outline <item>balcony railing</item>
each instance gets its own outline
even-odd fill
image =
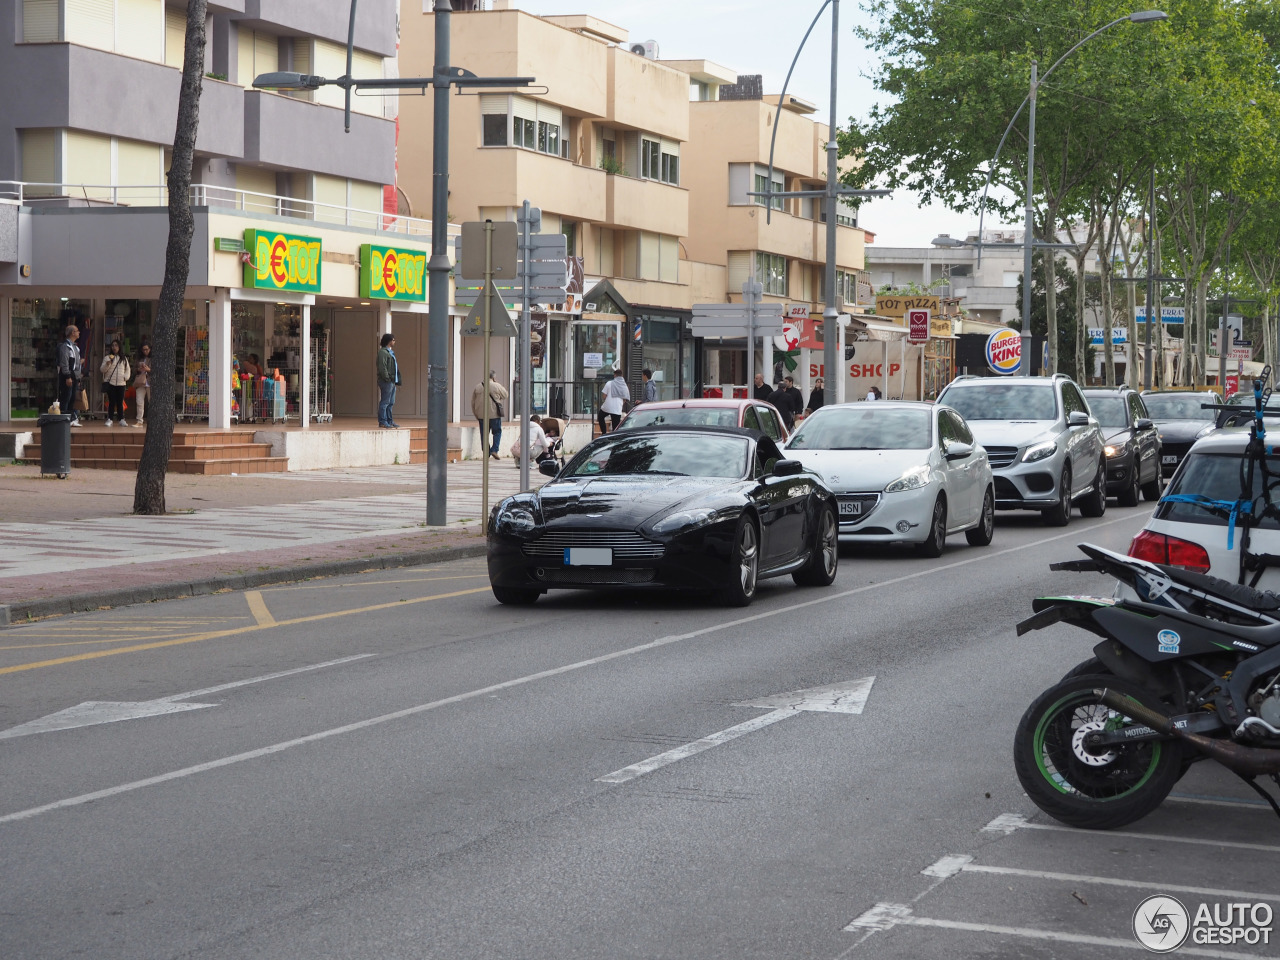
[[[208,184],[191,184],[191,201],[194,206],[232,209],[302,219],[324,224],[335,224],[429,238],[431,234],[431,221],[370,210]],[[0,199],[11,199],[28,206],[40,204],[98,206],[167,206],[168,191],[165,185],[133,186],[0,181]],[[455,224],[449,234],[457,233],[459,229]]]

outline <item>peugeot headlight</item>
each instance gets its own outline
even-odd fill
[[[924,487],[930,480],[930,468],[926,463],[911,468],[897,479],[888,484],[885,488],[886,493],[904,492]]]
[[[650,528],[654,534],[666,535],[674,533],[685,533],[714,522],[720,515],[717,509],[706,507],[698,508],[680,511],[666,516],[655,522]]]
[[[1057,451],[1058,447],[1056,441],[1047,441],[1030,446],[1025,452],[1022,458],[1023,462],[1031,463],[1039,461],[1053,456]]]
[[[1209,424],[1198,432],[1196,435],[1196,439],[1202,438],[1213,432],[1216,428],[1216,424]]]
[[[533,533],[538,527],[538,520],[531,506],[523,503],[517,503],[506,507],[499,512],[496,521],[496,528],[498,533],[516,537],[526,537]]]
[[[1129,439],[1117,444],[1109,444],[1104,447],[1104,453],[1107,458],[1115,458],[1124,456],[1129,452],[1131,444]]]

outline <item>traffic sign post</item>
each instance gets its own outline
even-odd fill
[[[696,337],[746,337],[748,358],[748,392],[753,391],[755,374],[754,353],[756,336],[767,337],[782,336],[784,327],[782,304],[760,302],[763,292],[763,285],[752,277],[743,284],[743,303],[697,304],[692,309],[691,333]]]

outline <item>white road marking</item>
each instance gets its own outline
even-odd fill
[[[846,932],[864,932],[884,931],[900,925],[989,934],[1063,943],[1078,944],[1146,952],[1146,948],[1134,939],[1111,938],[1067,933],[1057,931],[938,919],[916,916],[910,906],[903,904],[879,903],[845,927]],[[1179,949],[1179,955],[1205,956],[1225,960],[1257,960],[1258,954],[1185,946]]]
[[[596,782],[621,784],[749,733],[803,712],[830,712],[850,714],[862,714],[875,678],[867,677],[855,681],[807,689],[738,703],[734,706],[772,708],[772,712],[694,741],[596,779]]]
[[[58,801],[0,817],[0,824],[26,819],[57,810],[69,808],[215,769],[275,754],[288,749],[405,718],[445,706],[466,701],[618,659],[632,656],[673,644],[853,596],[884,587],[915,580],[1059,540],[1080,536],[1081,530],[1070,532],[994,552],[986,551],[977,556],[836,593],[709,626],[683,634],[671,635],[608,654],[542,671],[449,697],[297,738],[144,779]],[[1087,526],[1090,530],[1130,520],[1129,515]]]
[[[1271,813],[1271,807],[1263,801],[1253,799],[1177,794],[1169,794],[1165,802],[1175,802],[1254,809],[1264,812]]]
[[[960,855],[944,857],[920,873],[924,875],[946,879],[962,872],[1013,876],[1073,883],[1124,887],[1138,889],[1151,889],[1167,893],[1185,893],[1207,897],[1230,898],[1253,901],[1260,900],[1280,901],[1280,894],[1276,894],[1171,884],[1163,881],[1144,882],[1117,878],[1061,873],[972,863],[972,857]]]
[[[1217,846],[1280,854],[1280,846],[1201,838],[1184,837],[1116,830],[1109,830],[1097,835],[1109,837],[1121,837],[1209,846]],[[1096,832],[1067,827],[1063,825],[1032,823],[1023,816],[1015,814],[1006,814],[997,818],[983,828],[984,831],[1010,833],[1017,829],[1029,829],[1071,833],[1078,835],[1090,835]]]
[[[13,738],[36,734],[175,713],[212,707],[217,704],[176,702],[292,675],[342,664],[369,657],[374,654],[361,654],[292,669],[144,702],[120,702],[88,701],[27,723],[0,732],[0,739]]]

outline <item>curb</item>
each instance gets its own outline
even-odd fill
[[[185,597],[207,595],[223,590],[246,590],[268,585],[317,578],[357,574],[371,570],[396,568],[485,556],[488,547],[483,541],[479,544],[421,549],[389,555],[302,564],[246,574],[218,576],[200,580],[111,589],[0,605],[0,627],[28,620],[97,610],[104,607],[120,607]]]

